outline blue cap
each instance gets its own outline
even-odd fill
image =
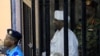
[[[20,33],[17,31],[11,29],[7,29],[7,33],[13,37],[14,38],[18,40],[20,40],[22,37],[21,33]]]

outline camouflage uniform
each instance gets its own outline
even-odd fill
[[[97,35],[97,31],[100,30],[100,19],[95,19],[94,17],[91,21],[87,20],[87,23],[86,28],[87,26],[86,31],[86,35],[87,47],[86,46],[87,52],[87,56],[97,56],[98,55],[97,52],[97,42],[98,36]],[[79,23],[76,27],[75,31],[77,38],[78,36],[79,44],[79,53],[80,51],[79,55],[82,56],[82,23]]]

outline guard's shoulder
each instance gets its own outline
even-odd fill
[[[13,54],[13,56],[23,56],[23,53],[19,51],[15,51]]]
[[[97,23],[99,23],[100,25],[100,18],[98,18],[96,19]]]
[[[19,54],[17,51],[13,53],[13,56],[18,56]]]
[[[96,18],[95,21],[96,19],[96,24],[95,22],[96,26],[100,26],[100,18]]]

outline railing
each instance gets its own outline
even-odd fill
[[[68,47],[68,30],[67,30],[69,26],[68,25],[68,19],[65,19],[69,17],[67,16],[70,15],[71,19],[71,26],[70,26],[73,31],[74,31],[76,26],[75,26],[76,24],[75,19],[76,21],[75,13],[76,15],[75,7],[76,5],[75,0],[70,0],[70,2],[67,0],[61,0],[64,2],[60,3],[60,0],[59,1],[57,0],[38,0],[39,6],[39,17],[38,15],[39,19],[39,49],[38,56],[42,56],[42,54],[45,50],[46,52],[46,56],[50,56],[50,43],[51,35],[51,31],[49,30],[51,30],[50,26],[51,28],[51,23],[53,19],[55,9],[56,10],[63,10],[64,12],[64,56],[68,56],[69,55],[68,50],[69,52]],[[86,2],[85,0],[81,0],[82,6],[81,5],[82,10],[80,11],[82,11],[82,15],[78,15],[82,17],[81,22],[82,20],[82,42],[81,40],[82,44],[82,48],[81,53],[82,51],[82,56],[87,56],[87,54],[89,51],[87,49],[87,42],[88,44],[87,39],[87,33],[88,35],[87,30],[87,26],[86,11]],[[34,36],[33,37],[33,55],[36,56],[36,50],[37,52],[36,47],[36,40],[35,40],[36,38],[35,29],[36,31],[35,27],[36,23],[35,25],[35,15],[36,17],[35,12],[35,1],[38,1],[36,0],[32,0],[32,25],[33,23],[32,27],[33,29],[32,31]],[[99,55],[100,49],[100,42],[99,44],[100,38],[99,39],[100,35],[100,31],[98,28],[97,34],[98,32],[97,37],[98,35],[97,44],[96,42],[98,50],[96,51],[98,51],[97,53],[98,55],[96,56],[99,56],[100,54]]]

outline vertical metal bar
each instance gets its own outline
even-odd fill
[[[28,21],[28,30],[29,31],[28,34],[29,34],[29,40],[28,40],[28,44],[31,43],[31,38],[33,38],[33,37],[31,37],[31,8],[27,8],[27,10],[28,12],[27,12],[28,19],[29,21]],[[29,55],[32,56],[32,50],[31,47],[28,46],[29,47]],[[27,18],[26,19],[27,19]],[[27,20],[26,21],[27,21]],[[27,24],[27,23],[26,23]],[[27,26],[26,27],[27,27]]]
[[[21,32],[20,26],[21,28],[20,17],[21,17],[20,12],[20,8],[21,8],[20,4],[20,0],[15,0],[16,4],[16,30],[19,32]]]
[[[23,30],[23,2],[24,1],[20,0],[20,21],[21,25],[20,25],[22,36],[24,37]],[[21,44],[22,51],[24,51],[24,38],[23,39],[22,37]]]
[[[82,54],[83,56],[87,56],[86,51],[86,21],[87,23],[86,16],[86,0],[82,0],[82,49],[83,53]]]
[[[70,18],[71,23],[70,26],[71,24],[71,29],[74,30],[75,28],[75,0],[70,0],[70,16],[71,20]]]
[[[97,33],[97,37],[98,35],[97,40],[97,55],[100,56],[100,30],[98,28]]]
[[[45,29],[46,41],[46,56],[50,56],[50,0],[45,0]]]
[[[39,29],[39,35],[40,33],[39,38],[39,56],[41,56],[44,49],[44,41],[43,43],[44,37],[43,38],[44,33],[43,30],[44,32],[43,25],[43,0],[39,0],[39,26],[40,24]]]
[[[55,6],[53,5],[55,5],[54,1],[56,0],[50,0],[50,38],[52,38],[52,35],[53,37],[55,30],[54,32],[55,28],[52,26],[54,26],[52,22],[54,18],[54,14]]]
[[[68,52],[68,0],[64,0],[64,56],[68,56],[69,55]]]
[[[29,19],[26,19],[30,17],[26,16],[28,13],[28,8],[29,8],[24,2],[23,5],[23,9],[24,7],[23,14],[23,21],[24,33],[24,55],[27,55],[25,56],[30,55],[29,53],[30,51],[28,45],[27,45],[29,41],[29,38],[26,37],[29,37]]]
[[[16,30],[16,1],[15,0],[11,0],[12,5],[11,9],[13,10],[11,12],[12,16],[12,29],[15,30]]]
[[[54,0],[55,2],[55,10],[59,10],[59,0]]]
[[[32,29],[33,33],[32,31],[33,35],[33,56],[36,56],[36,40],[35,27],[35,0],[32,0],[32,22],[33,26],[32,24],[33,31]]]
[[[12,7],[13,3],[12,5],[12,0],[10,0],[11,12],[11,28],[13,28],[13,15],[12,17],[13,13],[12,14],[13,7],[12,9],[13,5]]]

